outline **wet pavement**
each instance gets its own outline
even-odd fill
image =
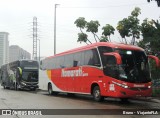
[[[131,99],[127,102],[121,102],[120,99],[112,98],[107,98],[102,102],[95,102],[92,98],[91,96],[81,95],[76,94],[75,96],[69,96],[65,93],[62,93],[55,96],[52,96],[48,95],[47,91],[40,91],[42,90],[32,91],[27,90],[19,91],[12,90],[0,88],[0,109],[37,109],[42,110],[49,109],[54,110],[50,112],[55,112],[56,115],[33,116],[24,116],[20,115],[8,116],[4,116],[0,115],[0,118],[7,117],[6,118],[10,117],[17,118],[27,118],[25,117],[33,118],[37,117],[36,118],[44,117],[46,118],[51,117],[51,118],[55,117],[75,118],[75,117],[82,118],[104,118],[108,117],[113,118],[117,117],[120,118],[129,118],[144,117],[151,118],[149,117],[159,118],[160,115],[122,115],[116,115],[118,111],[115,110],[123,110],[127,111],[130,110],[134,110],[135,112],[140,111],[144,109],[148,109],[149,111],[156,110],[154,109],[160,110],[160,100],[152,97],[148,98],[135,99]],[[66,111],[69,110],[70,115],[66,115]],[[110,114],[111,115],[106,115],[106,114]]]

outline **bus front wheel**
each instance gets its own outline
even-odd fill
[[[48,86],[48,91],[49,95],[52,95],[53,94],[52,85],[50,83]]]
[[[102,96],[101,95],[99,86],[95,86],[93,89],[93,97],[95,101],[100,102],[104,100],[104,97]]]
[[[121,102],[125,103],[128,102],[128,98],[121,98]]]

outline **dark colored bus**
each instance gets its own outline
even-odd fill
[[[20,89],[24,89],[28,88],[26,89],[36,90],[37,87],[38,89],[38,73],[39,65],[37,61],[33,60],[17,60],[19,61],[15,61],[1,66],[1,72],[0,77],[1,85],[5,88],[3,89],[8,88],[14,89],[16,90]]]

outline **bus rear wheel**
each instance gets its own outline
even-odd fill
[[[52,85],[50,83],[48,86],[48,91],[49,95],[52,95],[53,94]]]
[[[18,83],[16,81],[15,85],[15,89],[16,91],[20,90]]]
[[[59,93],[54,91],[53,92],[52,85],[51,84],[48,84],[48,91],[49,95],[57,95]]]
[[[99,86],[95,86],[93,89],[93,97],[95,101],[100,102],[104,100],[104,97],[102,96],[101,95]]]

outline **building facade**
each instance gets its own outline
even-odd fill
[[[11,62],[22,59],[31,59],[31,54],[17,45],[11,45],[9,48],[9,62]]]
[[[0,68],[1,66],[1,65],[5,64],[9,62],[9,42],[8,37],[9,33],[5,32],[0,32]]]

